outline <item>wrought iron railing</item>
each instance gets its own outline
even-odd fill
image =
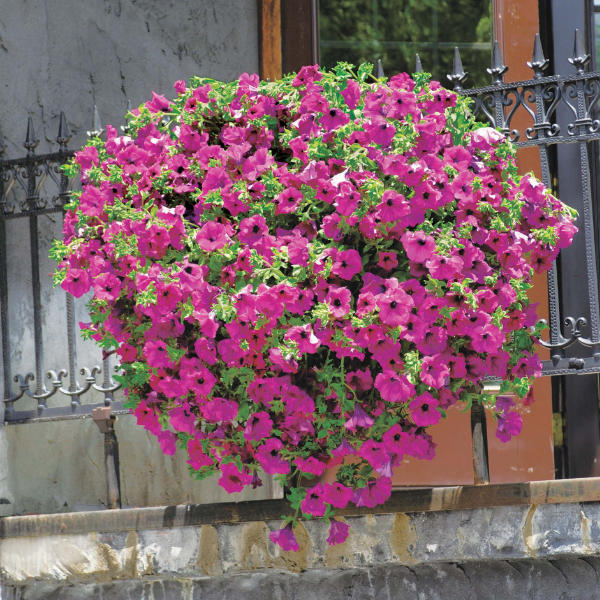
[[[61,112],[57,142],[60,148],[54,153],[35,155],[35,149],[39,142],[34,131],[33,120],[29,117],[24,145],[28,152],[24,157],[15,159],[0,159],[0,320],[2,347],[4,418],[6,424],[77,418],[91,416],[94,409],[104,406],[112,406],[114,410],[122,409],[122,402],[115,402],[113,394],[121,386],[112,379],[110,357],[104,356],[100,365],[80,368],[79,374],[85,378],[82,386],[78,378],[77,349],[78,328],[75,323],[75,299],[66,293],[66,362],[68,367],[44,372],[43,323],[40,272],[40,256],[38,218],[43,215],[64,214],[64,205],[68,202],[72,183],[59,168],[72,157],[73,153],[67,146],[71,137],[64,114]],[[16,219],[28,220],[32,288],[33,345],[34,351],[32,371],[12,376],[9,328],[9,289],[7,255],[7,222]],[[104,394],[104,403],[82,403],[82,397],[92,389]],[[61,406],[48,406],[47,400],[58,393],[67,397],[70,404]],[[97,110],[95,108],[92,130],[88,135],[100,135],[102,131]],[[5,150],[5,145],[0,135],[0,156]],[[97,376],[101,374],[102,382],[98,385]],[[18,384],[18,391],[14,391],[14,383]],[[45,384],[44,375],[49,381],[49,386]]]
[[[549,62],[544,55],[539,35],[536,34],[532,59],[527,65],[534,71],[532,79],[505,84],[502,79],[508,68],[503,62],[497,42],[493,46],[492,66],[488,70],[493,80],[491,86],[464,90],[462,84],[466,78],[458,49],[455,49],[453,73],[447,77],[453,82],[455,91],[474,100],[474,113],[488,121],[492,126],[500,130],[519,148],[538,146],[541,165],[542,180],[548,188],[553,188],[549,160],[549,146],[578,143],[582,194],[581,202],[582,212],[577,224],[583,231],[585,253],[586,289],[580,291],[588,297],[589,316],[567,316],[561,325],[561,306],[558,281],[559,277],[556,260],[548,274],[549,340],[539,342],[550,351],[551,359],[543,362],[543,375],[587,374],[600,372],[600,320],[598,312],[598,274],[588,142],[600,139],[600,120],[596,116],[600,99],[600,72],[586,72],[585,68],[591,57],[585,50],[581,35],[578,29],[575,33],[574,55],[567,60],[577,69],[574,75],[557,75],[544,77],[543,73]],[[515,116],[524,113],[530,122],[524,132],[511,127]],[[564,350],[575,345],[590,349],[592,357],[585,354],[567,357]],[[561,197],[568,204],[572,204],[572,198]],[[562,328],[562,324],[571,330],[567,333]]]

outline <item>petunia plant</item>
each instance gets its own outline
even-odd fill
[[[74,194],[65,217],[64,238],[52,251],[60,264],[55,280],[77,298],[94,289],[89,305],[91,322],[83,325],[83,333],[120,357],[127,402],[139,424],[156,436],[165,454],[186,451],[191,475],[200,480],[219,472],[219,484],[230,493],[261,485],[261,473],[272,475],[288,488],[293,513],[270,538],[285,550],[298,549],[293,530],[299,516],[330,520],[329,544],[345,541],[349,527],[332,516],[347,505],[374,507],[390,497],[393,472],[405,456],[433,459],[436,445],[428,432],[456,402],[466,411],[474,401],[484,404],[497,420],[497,436],[505,442],[522,429],[513,398],[531,403],[531,384],[541,367],[533,346],[542,330],[528,296],[533,274],[545,272],[576,231],[572,212],[531,175],[517,176],[513,146],[498,132],[474,121],[467,101],[422,74],[374,78],[371,65],[339,64],[332,73],[310,65],[280,81],[264,82],[246,73],[230,84],[204,78],[176,82],[174,101],[153,93],[153,99],[130,113],[125,135],[108,126],[106,142],[94,137],[66,169],[70,177],[80,171],[84,190]],[[502,380],[498,397],[477,393],[486,376]],[[326,469],[336,469],[335,483],[319,480]]]

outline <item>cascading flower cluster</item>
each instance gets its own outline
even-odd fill
[[[349,526],[330,517],[349,503],[373,508],[390,497],[392,472],[405,455],[431,460],[437,446],[427,431],[456,403],[482,402],[494,413],[503,442],[520,431],[521,423],[510,396],[485,397],[473,392],[487,375],[503,380],[501,394],[511,391],[529,403],[531,382],[541,368],[533,346],[540,329],[527,295],[533,273],[543,273],[576,232],[572,212],[531,176],[517,177],[512,145],[498,132],[475,123],[466,101],[421,74],[375,79],[369,66],[340,63],[333,73],[311,66],[275,82],[261,82],[255,74],[227,84],[204,78],[176,82],[174,102],[158,95],[132,113],[124,136],[108,126],[106,143],[96,138],[77,154],[67,173],[81,172],[84,191],[75,194],[65,218],[64,239],[52,251],[61,264],[55,279],[77,298],[94,289],[84,333],[121,357],[127,403],[143,427],[154,434],[166,455],[185,449],[191,474],[200,479],[220,472],[219,484],[230,493],[261,485],[259,469],[292,488],[288,496],[296,513],[270,538],[285,550],[297,550],[293,529],[299,514],[331,520],[329,544],[345,541]],[[299,486],[336,467],[336,482]]]

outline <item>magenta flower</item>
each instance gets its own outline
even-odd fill
[[[374,423],[374,419],[367,414],[361,407],[359,404],[356,404],[351,418],[349,418],[344,425],[347,429],[351,431],[356,431],[357,427],[368,428],[372,427]]]
[[[471,333],[473,347],[475,351],[480,353],[493,352],[501,348],[505,336],[498,328],[491,324],[486,324],[488,325],[474,328]]]
[[[395,252],[380,252],[379,257],[378,266],[382,268],[387,271],[389,271],[398,267],[398,263],[397,256]]]
[[[268,231],[268,229],[265,218],[259,215],[255,215],[255,216],[244,219],[239,223],[239,227],[238,240],[251,246],[257,243]]]
[[[221,476],[217,483],[229,493],[241,492],[245,486],[252,483],[252,475],[249,474],[246,469],[239,470],[238,466],[234,463],[220,464]]]
[[[133,412],[136,417],[138,424],[154,434],[158,436],[161,431],[161,426],[156,413],[153,407],[142,400]]]
[[[157,94],[152,90],[152,101],[146,102],[145,106],[151,113],[170,112],[171,110],[171,102],[161,95]]]
[[[211,221],[205,224],[196,236],[196,241],[201,249],[207,252],[211,252],[222,248],[229,243],[229,238],[227,235],[225,226],[219,223]]]
[[[375,380],[375,388],[379,391],[382,398],[389,402],[405,402],[415,393],[415,388],[404,375],[399,375],[390,371],[378,374]]]
[[[387,190],[382,197],[382,202],[376,207],[378,217],[384,222],[393,222],[410,213],[410,208],[403,195],[398,193],[393,190]]]
[[[172,368],[175,364],[174,362],[170,357],[167,350],[167,346],[165,342],[161,340],[151,341],[146,342],[143,348],[143,354],[150,366],[156,368]]]
[[[199,470],[206,466],[213,466],[213,460],[210,456],[206,454],[201,443],[201,439],[198,437],[194,437],[187,442],[187,450],[190,458],[187,462],[194,470]]]
[[[520,415],[515,412],[506,412],[497,416],[497,422],[496,437],[503,443],[510,441],[511,437],[519,435],[522,428],[522,420]]]
[[[83,172],[89,171],[93,166],[99,166],[99,160],[98,149],[93,146],[88,146],[76,152],[74,159],[80,166]]]
[[[323,484],[320,483],[315,486],[306,490],[306,495],[301,505],[301,509],[303,513],[309,514],[315,517],[320,517],[325,514],[326,508],[323,497]]]
[[[71,293],[74,297],[79,298],[90,290],[91,286],[91,279],[87,271],[80,269],[69,269],[64,280],[61,284],[62,288],[69,293]]]
[[[401,240],[407,255],[410,260],[421,263],[425,263],[432,255],[436,246],[434,238],[425,234],[424,232],[419,230],[415,232],[407,232],[402,236]]]
[[[322,475],[326,467],[326,465],[312,456],[307,457],[309,458],[295,457],[294,462],[301,472],[306,473],[312,474],[318,476]]]
[[[204,418],[208,421],[214,423],[221,422],[231,422],[236,418],[238,410],[238,405],[235,401],[222,398],[215,398],[200,408]]]
[[[369,368],[365,370],[352,371],[346,374],[346,382],[348,386],[354,389],[361,391],[366,391],[370,390],[373,386],[373,379],[371,372]]]
[[[252,413],[248,419],[244,432],[244,438],[249,441],[259,441],[264,438],[267,438],[271,433],[273,422],[270,417],[268,412],[260,412]]]
[[[438,389],[447,384],[447,380],[450,374],[448,366],[440,361],[440,355],[435,356],[424,357],[421,372],[421,379],[425,384]]]
[[[257,449],[256,453],[256,457],[265,473],[270,474],[286,474],[289,472],[290,468],[288,461],[281,457],[280,452],[283,447],[282,442],[278,439],[268,439],[264,444]]]
[[[321,344],[320,340],[315,336],[309,323],[302,326],[295,326],[290,328],[283,338],[294,341],[298,344],[298,350],[302,353],[314,354]]]
[[[394,424],[382,437],[383,443],[387,449],[391,454],[395,454],[401,456],[406,453],[410,438],[410,434],[404,432],[399,424]]]
[[[387,148],[390,144],[396,132],[396,128],[383,118],[381,117],[374,117],[370,123],[365,123],[364,126],[366,132],[372,142],[379,145],[383,148]]]
[[[326,540],[329,545],[335,545],[340,544],[345,542],[348,537],[350,528],[348,524],[344,522],[332,519],[331,521],[327,539]]]
[[[293,188],[288,188],[279,194],[274,201],[276,208],[275,213],[276,215],[293,213],[302,201],[303,195],[300,190]]]
[[[345,436],[342,436],[342,440],[339,446],[335,449],[330,452],[335,457],[342,457],[354,454],[355,451],[351,444],[348,441]]]
[[[381,477],[377,479],[369,481],[366,487],[357,489],[353,495],[353,501],[357,507],[364,506],[369,508],[373,508],[378,505],[386,502],[391,495],[391,479],[388,477]]]
[[[325,299],[325,303],[328,304],[330,312],[337,318],[340,318],[346,315],[350,310],[351,291],[344,287],[330,290]]]
[[[456,256],[443,256],[434,254],[425,264],[434,278],[440,280],[445,279],[449,280],[454,278],[462,270],[463,264],[462,260]]]
[[[270,533],[270,540],[281,547],[283,551],[292,551],[297,552],[299,549],[299,545],[294,534],[292,523],[288,523],[284,528]]]
[[[395,327],[405,324],[408,321],[411,309],[414,303],[411,297],[400,288],[396,288],[389,291],[377,299],[377,304],[380,310],[380,318],[383,323]]]
[[[352,497],[353,493],[352,488],[347,487],[340,483],[336,482],[332,484],[324,484],[323,487],[322,498],[324,502],[336,508],[345,508]]]
[[[435,409],[439,406],[438,401],[429,393],[429,392],[425,392],[414,399],[409,405],[410,412],[412,421],[419,427],[426,427],[437,424],[441,417],[441,413]]]
[[[176,454],[177,447],[176,444],[177,438],[173,432],[165,430],[158,435],[158,439],[162,452],[166,455],[172,456]]]
[[[360,99],[360,86],[355,80],[349,79],[347,82],[346,88],[340,92],[346,103],[348,108],[352,110],[356,108]]]
[[[309,243],[307,239],[303,237],[295,237],[288,245],[288,254],[291,264],[305,267],[308,265],[309,255]]]
[[[191,410],[189,405],[186,401],[183,405],[176,406],[170,410],[170,422],[172,426],[176,431],[193,435],[196,431],[196,423],[197,417]]]
[[[331,107],[333,108],[329,108],[319,120],[319,124],[328,131],[331,131],[347,124],[350,120],[348,116],[339,108]]]
[[[333,265],[332,272],[343,279],[350,280],[363,269],[360,255],[358,251],[352,249],[343,251],[337,253]]]

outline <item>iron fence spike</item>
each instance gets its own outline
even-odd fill
[[[542,78],[543,72],[547,67],[549,63],[549,60],[545,58],[539,34],[535,34],[534,48],[531,62],[527,62],[527,66],[534,70],[534,79]]]
[[[102,127],[101,123],[98,109],[96,105],[94,105],[93,117],[92,124],[92,129],[87,132],[88,137],[98,137],[102,134],[104,130]]]
[[[578,72],[583,73],[586,65],[591,60],[591,55],[585,52],[585,48],[582,36],[578,28],[575,30],[574,51],[574,56],[568,59],[570,63],[574,65]]]
[[[468,73],[464,71],[460,54],[458,47],[455,47],[454,57],[453,64],[453,71],[451,75],[447,75],[448,79],[454,84],[454,90],[462,90],[462,83],[467,79]]]
[[[507,72],[508,68],[506,65],[504,65],[498,42],[496,40],[493,47],[492,66],[486,71],[492,76],[494,84],[499,84],[503,82],[503,75]]]
[[[67,121],[65,116],[64,111],[61,111],[60,116],[59,127],[59,131],[56,140],[61,146],[65,146],[71,138],[71,135],[68,129]]]
[[[33,120],[31,116],[28,119],[27,131],[26,135],[26,139],[23,146],[31,152],[33,152],[33,149],[38,145],[39,141],[36,137],[33,124]]]
[[[378,59],[377,64],[377,78],[384,78],[385,76],[384,71],[382,65],[381,59]]]
[[[128,114],[131,112],[132,108],[131,101],[127,99],[127,107],[126,114],[124,118],[124,125],[121,126],[121,130],[125,133],[129,133],[130,129]]]
[[[421,73],[423,70],[419,54],[417,54],[419,53],[415,54],[415,62],[414,73]]]

